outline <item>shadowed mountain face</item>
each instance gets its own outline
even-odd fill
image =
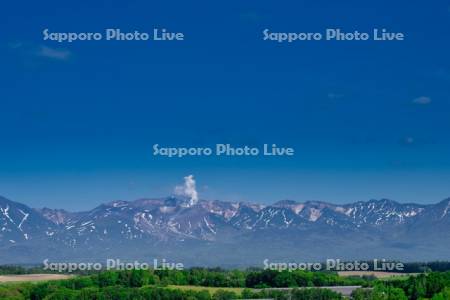
[[[33,209],[21,204],[0,197],[0,263],[38,263],[47,258],[54,261],[94,261],[109,258],[148,260],[155,258],[164,258],[189,265],[234,266],[261,266],[264,259],[281,262],[292,262],[321,261],[328,258],[355,259],[387,258],[405,261],[418,260],[449,259],[450,237],[450,199],[432,205],[402,204],[389,200],[373,200],[342,205],[338,205],[322,202],[298,202],[286,200],[270,205],[201,200],[194,204],[188,198],[172,197],[157,199],[140,199],[132,202],[116,201],[98,206],[90,211],[74,213],[56,209]]]

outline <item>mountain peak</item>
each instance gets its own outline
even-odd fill
[[[7,253],[16,260],[23,256],[15,256],[14,247],[22,247],[32,254],[46,245],[51,249],[59,248],[66,256],[81,253],[88,256],[114,250],[135,254],[160,253],[165,246],[181,249],[179,254],[189,250],[192,245],[211,247],[225,256],[234,251],[221,251],[223,247],[240,247],[245,250],[254,245],[259,245],[254,252],[270,255],[260,243],[264,240],[267,244],[274,240],[294,241],[313,254],[329,250],[328,246],[319,244],[334,239],[336,234],[348,237],[348,245],[341,245],[340,251],[347,252],[355,248],[363,249],[365,241],[370,241],[371,247],[367,253],[385,247],[395,248],[399,240],[408,247],[411,254],[426,249],[426,254],[430,255],[430,248],[423,246],[417,236],[428,236],[422,241],[430,244],[435,236],[439,244],[450,246],[450,239],[446,234],[449,224],[450,206],[450,197],[436,204],[424,205],[399,203],[388,199],[372,200],[341,205],[318,201],[308,201],[303,203],[291,200],[282,200],[270,205],[253,203],[200,200],[193,206],[188,202],[191,197],[178,195],[161,198],[144,198],[133,201],[116,200],[96,207],[89,211],[72,213],[61,209],[44,208],[34,209],[0,197],[0,253]],[[48,255],[50,251],[44,251],[43,256]],[[434,243],[433,251],[438,251]],[[358,244],[351,244],[354,239]]]
[[[448,198],[447,198],[439,202],[439,204],[450,204],[450,197]]]
[[[288,206],[300,204],[300,203],[294,200],[289,200],[285,199],[287,200],[281,200],[274,203],[273,206],[277,206],[281,207],[284,206]]]

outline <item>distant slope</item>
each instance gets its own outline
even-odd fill
[[[182,262],[186,265],[221,265],[226,266],[261,265],[264,259],[283,261],[316,261],[328,258],[359,259],[379,258],[409,260],[450,259],[450,198],[433,205],[405,204],[385,199],[341,205],[312,201],[302,203],[289,200],[280,201],[272,205],[201,200],[193,206],[187,198],[171,197],[156,199],[140,199],[132,202],[116,201],[101,205],[89,211],[76,213],[53,209],[33,209],[19,203],[0,197],[0,263],[35,263],[47,258],[54,260],[74,260],[89,261],[108,258],[141,259],[165,258]]]

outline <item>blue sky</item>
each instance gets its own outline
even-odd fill
[[[432,203],[450,197],[450,1],[398,1],[286,1],[281,4],[273,1],[201,1],[194,3],[175,1],[156,2],[150,1],[41,1],[34,3],[10,2],[1,4],[0,67],[0,195],[35,207],[48,206],[75,210],[91,208],[105,201],[169,195],[186,174],[195,175],[200,198],[271,203],[281,199],[318,200],[343,203],[374,198],[389,198],[403,202]],[[154,143],[171,146],[209,146],[219,143],[258,145],[272,143],[296,148],[294,158],[241,158],[219,157],[171,159],[151,156]],[[274,31],[314,32],[332,28],[363,31],[381,28],[404,33],[407,38],[401,42],[345,42],[323,41],[280,44],[261,40],[264,28]],[[42,40],[42,30],[48,28],[54,32],[100,32],[107,28],[119,28],[124,31],[152,31],[154,27],[183,32],[186,37],[184,42],[114,42],[108,41],[61,43]]]

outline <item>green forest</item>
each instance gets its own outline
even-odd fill
[[[398,299],[407,300],[430,299],[435,300],[450,299],[450,272],[433,272],[407,276],[401,279],[383,280],[372,277],[342,277],[330,272],[324,272],[257,270],[230,270],[194,268],[187,270],[180,271],[170,270],[155,270],[107,271],[89,275],[77,275],[70,279],[41,282],[16,283],[0,284],[0,299],[17,300],[22,299],[43,300],[96,299],[100,300],[115,299],[198,300],[264,299],[296,300],[307,299],[342,299],[342,295],[325,288],[321,289],[313,287],[336,286],[362,286],[353,292],[352,298],[357,300],[368,299],[376,300],[381,299],[391,300]],[[272,288],[291,288],[293,289],[278,290]],[[194,287],[207,287],[205,290]]]

